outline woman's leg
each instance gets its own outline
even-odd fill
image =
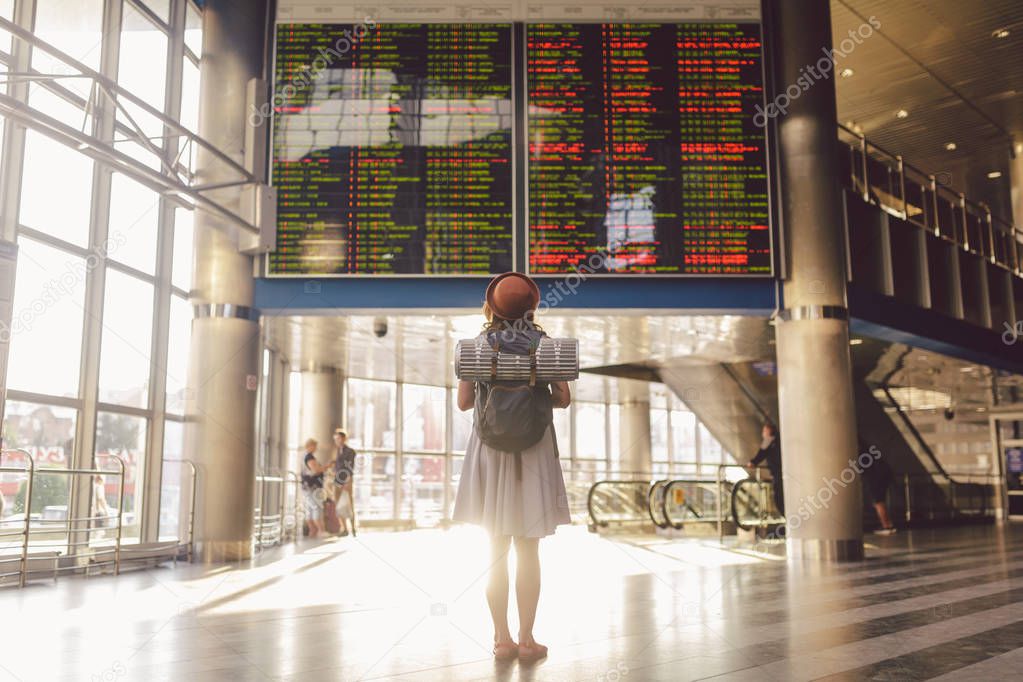
[[[491,549],[490,558],[491,562],[486,594],[494,625],[495,635],[495,643],[502,644],[512,641],[507,619],[509,582],[507,557],[511,539],[509,536],[492,536],[491,541]]]
[[[517,559],[516,592],[518,611],[520,623],[519,634],[520,647],[535,644],[532,632],[536,614],[540,590],[540,568],[538,550],[539,538],[516,537],[514,541]]]

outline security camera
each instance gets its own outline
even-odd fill
[[[381,338],[387,335],[388,331],[388,326],[387,319],[382,317],[378,317],[373,320],[373,332],[376,337]]]

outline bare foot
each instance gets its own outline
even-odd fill
[[[496,636],[493,650],[494,656],[496,660],[509,660],[513,659],[519,655],[519,647],[512,639],[498,640]]]
[[[527,639],[521,637],[518,649],[518,654],[520,662],[530,662],[539,660],[545,658],[548,652],[548,647],[540,644],[531,638]]]

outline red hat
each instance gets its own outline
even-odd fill
[[[496,276],[489,284],[486,291],[486,301],[490,309],[496,316],[506,320],[513,320],[522,318],[529,312],[535,310],[539,303],[540,297],[540,292],[536,283],[526,275],[515,272],[508,272]]]

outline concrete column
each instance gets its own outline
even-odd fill
[[[195,311],[191,344],[187,440],[187,454],[200,464],[196,524],[196,550],[207,562],[240,560],[251,557],[252,515],[254,496],[256,420],[256,391],[260,359],[259,326],[253,311],[253,258],[240,253],[231,229],[219,218],[205,211],[195,212],[193,304]],[[241,164],[245,161],[246,91],[249,80],[262,77],[268,17],[266,0],[206,0],[203,16],[199,135]],[[238,180],[230,171],[200,147],[197,158],[199,185]],[[217,199],[239,213],[240,190],[218,193]]]
[[[832,44],[829,2],[790,2],[786,0],[764,0],[765,43],[773,52],[775,83],[770,97],[784,93],[787,88],[800,93],[789,97],[788,112],[775,118],[778,133],[781,234],[785,254],[784,307],[776,330],[779,379],[779,409],[789,557],[819,560],[851,560],[863,558],[861,481],[849,463],[858,453],[849,346],[844,243],[836,134],[836,106],[833,67],[827,78],[818,79],[805,91],[799,84],[808,66],[815,66]]]
[[[620,401],[619,416],[620,421],[619,428],[621,467],[624,471],[649,472],[652,468],[652,459],[649,382],[624,379],[618,379],[618,392]]]
[[[334,455],[333,433],[343,422],[341,403],[341,374],[330,367],[314,371],[305,371],[301,372],[300,433],[299,444],[311,437],[318,441],[317,458],[322,464],[329,461]]]

